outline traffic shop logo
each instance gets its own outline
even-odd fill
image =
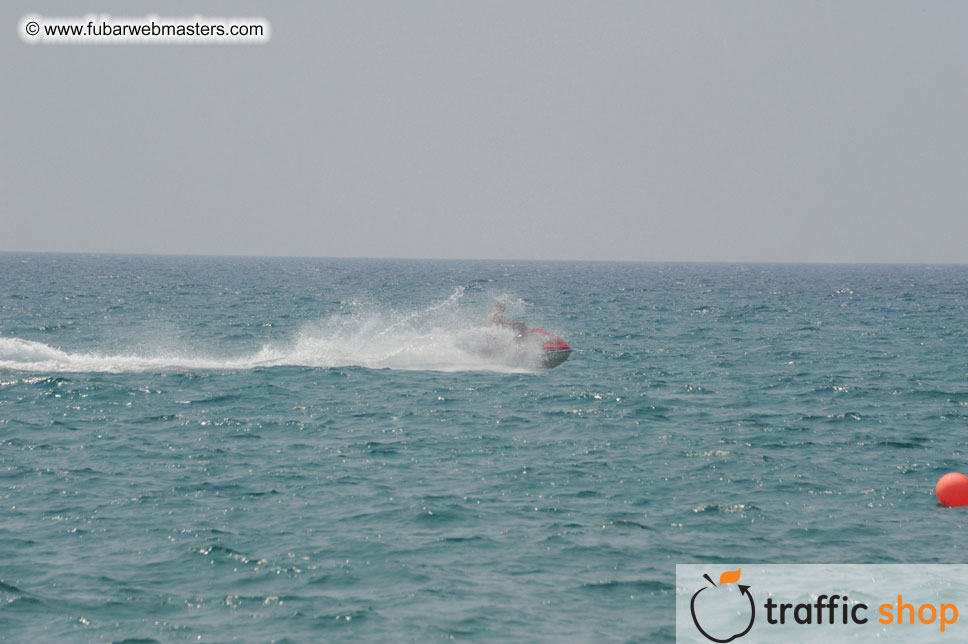
[[[748,585],[738,585],[739,597],[728,589],[725,585],[737,583],[741,575],[741,569],[721,573],[718,585],[707,574],[702,575],[709,583],[695,592],[690,601],[690,611],[694,625],[706,639],[721,644],[730,642],[745,635],[752,629],[755,618],[755,604]],[[709,618],[711,612],[734,611],[738,609],[741,613],[748,612],[749,616],[748,621],[742,630],[733,634],[717,632],[711,625]],[[697,615],[697,602],[700,607]],[[705,625],[703,615],[706,616]],[[739,606],[735,606],[738,600]]]

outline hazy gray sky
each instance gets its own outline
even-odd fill
[[[50,2],[13,0],[2,3],[0,138],[0,250],[544,259],[968,262],[968,4],[955,2],[723,2],[413,1],[289,3],[140,1]],[[273,25],[267,45],[28,45],[19,38],[17,23],[24,14],[61,15],[265,16]]]

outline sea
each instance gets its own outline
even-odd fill
[[[944,473],[968,469],[968,266],[438,261],[0,253],[0,642],[671,642],[675,637],[675,565],[680,564],[967,563],[968,510],[940,506],[933,487]],[[510,317],[562,337],[575,351],[552,370],[513,350],[516,339],[486,326],[487,315],[502,298]]]

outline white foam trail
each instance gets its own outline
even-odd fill
[[[222,360],[173,355],[144,356],[136,354],[121,354],[105,355],[97,353],[71,353],[46,344],[14,337],[10,338],[0,338],[0,369],[40,372],[97,372],[116,373],[179,370],[187,371],[243,368],[247,365],[254,366],[253,359]]]
[[[74,353],[39,342],[13,337],[0,338],[0,369],[36,372],[103,372],[107,373],[234,370],[279,366],[300,366],[322,368],[356,366],[378,369],[386,368],[403,370],[527,372],[535,370],[539,362],[540,347],[516,341],[514,332],[467,323],[456,308],[464,290],[458,288],[451,297],[424,310],[403,315],[355,314],[333,316],[317,324],[308,326],[288,342],[266,344],[258,352],[231,358],[199,357],[197,353],[179,352],[151,355],[134,353],[104,354],[95,352]]]
[[[125,354],[73,353],[42,343],[18,338],[0,338],[0,370],[40,372],[99,372],[110,373],[225,370],[238,370],[277,366],[301,366],[323,368],[353,366],[407,370],[529,372],[537,366],[537,358],[530,348],[517,348],[513,334],[498,334],[489,329],[469,329],[458,332],[372,336],[330,337],[304,332],[289,346],[264,345],[257,353],[228,359],[192,357],[178,354],[152,355]]]

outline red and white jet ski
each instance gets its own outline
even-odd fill
[[[520,333],[517,337],[518,341],[525,342],[541,342],[541,366],[545,368],[553,368],[559,365],[568,359],[572,351],[572,349],[564,340],[541,328],[533,328]]]

